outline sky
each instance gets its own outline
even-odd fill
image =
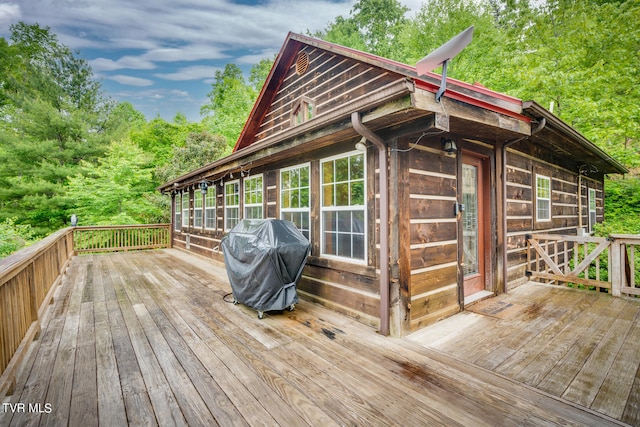
[[[79,57],[87,60],[107,95],[118,101],[128,101],[149,120],[159,116],[171,122],[178,112],[185,114],[189,121],[201,121],[200,108],[206,101],[217,70],[223,70],[226,64],[234,63],[240,67],[247,77],[251,66],[264,58],[273,58],[281,47],[289,31],[303,33],[322,30],[339,15],[346,17],[356,0],[58,0],[0,0],[0,36],[9,39],[11,25],[21,21],[50,28],[62,44],[79,53]],[[413,12],[418,12],[421,0],[400,0]]]

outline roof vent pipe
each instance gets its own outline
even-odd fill
[[[388,214],[389,210],[388,195],[388,180],[387,151],[386,146],[382,139],[362,124],[361,117],[359,112],[353,112],[351,116],[352,125],[356,132],[374,145],[378,151],[379,160],[380,216],[380,254],[379,258],[380,276],[380,325],[379,334],[384,335],[389,335],[390,300],[389,277],[389,223]]]

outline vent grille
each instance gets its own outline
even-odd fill
[[[300,52],[297,58],[296,63],[296,72],[299,76],[300,75],[304,74],[308,69],[309,63],[309,55],[305,52]]]

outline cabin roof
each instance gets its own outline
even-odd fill
[[[309,46],[359,61],[405,78],[405,84],[410,92],[416,88],[435,94],[440,86],[441,76],[431,72],[419,76],[415,67],[375,55],[307,36],[290,32],[287,36],[236,143],[231,155],[190,172],[159,187],[160,192],[169,191],[172,187],[190,185],[209,170],[222,167],[256,151],[278,143],[301,129],[292,129],[286,134],[278,138],[256,139],[256,133],[280,89],[287,71],[292,67],[300,50],[305,46]],[[596,165],[601,173],[627,173],[627,169],[570,126],[533,101],[523,101],[517,98],[491,90],[477,83],[471,84],[447,77],[447,88],[444,97],[482,109],[497,113],[527,124],[539,122],[544,118],[546,122],[545,128],[532,140],[544,144],[552,144],[555,151],[567,152],[581,162]],[[554,139],[542,138],[553,134]]]

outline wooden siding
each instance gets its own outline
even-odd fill
[[[263,210],[266,218],[280,218],[279,183],[281,169],[305,163],[310,164],[310,184],[311,196],[310,221],[312,250],[298,287],[300,292],[306,299],[320,303],[336,311],[358,319],[365,324],[375,327],[379,326],[380,299],[379,295],[378,256],[378,203],[379,199],[377,157],[372,149],[367,155],[367,213],[368,259],[366,265],[355,264],[350,262],[325,258],[321,256],[320,239],[320,160],[351,151],[356,141],[348,141],[272,163],[266,168],[262,167],[251,170],[251,176],[263,173]],[[218,228],[214,230],[202,227],[194,228],[190,219],[190,227],[181,227],[180,231],[173,231],[173,246],[182,249],[223,262],[224,258],[220,246],[221,240],[226,233],[223,228],[224,222],[224,206],[223,187],[214,185],[209,187],[209,191],[217,191]],[[240,210],[242,216],[244,207],[241,193]],[[193,217],[193,204],[191,200],[189,217]],[[244,177],[238,177],[242,188]]]
[[[371,92],[392,82],[404,79],[404,77],[358,61],[339,55],[309,46],[305,46],[300,52],[306,52],[309,56],[309,66],[307,71],[301,75],[296,74],[296,63],[292,64],[282,82],[273,102],[268,109],[255,136],[257,141],[285,130],[292,126],[292,110],[299,100],[304,98],[313,102],[314,108],[314,118],[320,118],[348,102],[353,101],[366,95]]]
[[[446,155],[441,149],[439,138],[432,138],[420,143],[408,152],[409,182],[410,262],[410,330],[416,330],[453,313],[459,311],[457,274],[457,221],[454,215],[457,183],[456,175],[457,159]]]
[[[567,169],[570,165],[554,164],[541,159],[545,156],[535,157],[514,149],[507,149],[507,240],[506,244],[508,273],[507,282],[507,290],[511,289],[527,281],[525,274],[527,267],[526,241],[525,235],[534,232],[541,232],[576,235],[578,227],[578,172]],[[542,175],[549,178],[551,183],[551,221],[536,221],[536,175]],[[603,183],[601,179],[583,176],[581,192],[582,196],[583,226],[588,227],[588,188],[596,189],[597,222],[603,221]],[[573,245],[556,254],[563,265],[572,257]],[[548,249],[556,256],[555,248]]]

